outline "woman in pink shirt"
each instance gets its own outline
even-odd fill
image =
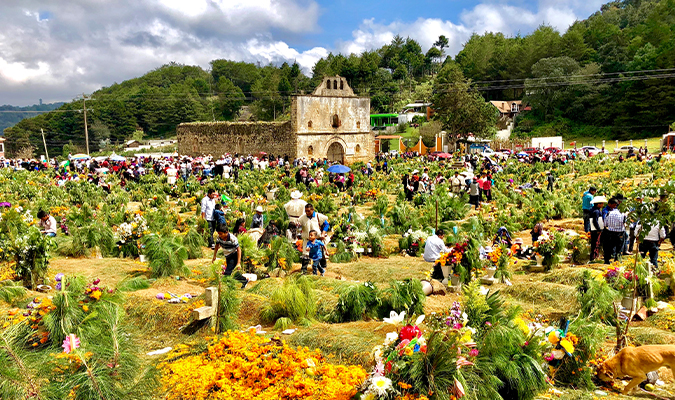
[[[492,195],[491,191],[492,183],[492,176],[488,175],[483,182],[483,184],[482,189],[485,195],[487,201],[490,202],[492,201]]]

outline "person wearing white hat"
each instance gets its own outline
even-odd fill
[[[262,206],[257,206],[255,210],[256,212],[253,216],[250,228],[253,229],[260,228],[264,228],[264,219],[263,214],[264,210]]]
[[[591,262],[598,258],[599,254],[601,235],[604,228],[604,221],[602,215],[602,210],[607,200],[604,196],[595,196],[591,202],[593,205],[590,216],[590,226],[591,230],[590,243],[590,260]]]
[[[289,221],[297,224],[300,217],[304,214],[305,206],[307,202],[301,199],[303,194],[297,190],[295,190],[290,194],[291,200],[284,205],[284,208],[289,218]]]

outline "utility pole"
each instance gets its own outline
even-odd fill
[[[49,157],[47,148],[44,133],[44,131],[41,127],[41,131],[43,142],[44,147],[46,155],[46,159],[49,164]]]
[[[88,135],[87,118],[86,99],[87,99],[84,93],[83,94],[83,105],[84,121],[85,135],[86,147],[87,155],[89,155],[89,144]]]

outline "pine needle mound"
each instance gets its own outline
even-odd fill
[[[147,278],[140,276],[134,277],[124,280],[118,284],[117,288],[121,291],[129,292],[147,289],[151,287],[152,284]]]
[[[282,317],[287,317],[296,322],[300,322],[313,319],[316,313],[316,298],[314,292],[312,280],[304,276],[295,275],[285,279],[282,285],[278,287],[272,292],[269,303],[262,311],[260,315],[262,320],[267,323],[271,323]]]

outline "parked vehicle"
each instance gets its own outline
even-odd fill
[[[530,155],[538,153],[540,149],[533,147],[527,147],[529,148],[524,148],[522,151]]]
[[[545,148],[544,151],[547,152],[555,154],[560,152],[561,150],[560,148],[556,147],[547,147],[549,148]]]
[[[513,151],[509,149],[498,149],[497,152],[499,152],[503,153],[507,155],[512,155],[513,153]]]
[[[484,156],[492,157],[500,159],[504,159],[508,158],[508,155],[502,152],[497,152],[487,147],[486,147],[481,154]]]
[[[594,156],[598,154],[603,153],[603,150],[594,146],[584,146],[578,150],[583,153],[584,153],[588,152],[589,156]],[[604,152],[606,154],[609,152],[605,149]]]
[[[614,151],[616,153],[629,153],[631,149],[635,154],[639,150],[638,148],[634,146],[626,145],[627,146],[622,146],[618,148],[615,148]]]

